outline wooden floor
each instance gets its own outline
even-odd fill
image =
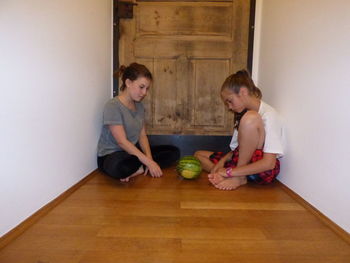
[[[220,191],[208,184],[205,172],[199,180],[191,181],[179,179],[173,168],[165,171],[165,177],[158,179],[141,176],[127,184],[122,184],[101,174],[95,176],[14,241],[0,251],[0,263],[58,263],[113,263],[117,262],[154,263],[180,262],[187,263],[226,262],[269,263],[280,262],[301,263],[350,262],[350,246],[340,238],[313,215],[297,203],[276,183],[268,186],[248,185],[234,191]]]

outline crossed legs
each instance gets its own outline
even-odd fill
[[[239,157],[237,167],[245,165],[249,163],[255,150],[257,149],[261,149],[263,146],[265,138],[265,132],[263,122],[260,115],[254,111],[248,111],[241,120],[238,133]],[[229,178],[222,177],[218,172],[208,174],[209,181],[217,188],[223,190],[232,190],[237,188],[242,185],[246,184],[247,182],[246,176],[242,176]],[[205,170],[209,172],[214,166],[209,159],[209,157],[212,152],[203,151],[199,151],[194,155],[198,157],[202,163]],[[208,170],[205,168],[211,168]],[[211,167],[209,164],[210,161]]]
[[[123,182],[128,182],[131,178],[144,173],[144,169],[143,165],[136,156],[131,155],[124,151],[117,151],[106,156],[98,158],[98,165],[99,169],[106,173],[106,174]],[[177,147],[170,145],[160,145],[151,147],[153,158],[160,166],[162,168],[168,167],[178,160],[180,153],[179,149]]]

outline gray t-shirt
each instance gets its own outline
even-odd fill
[[[123,105],[117,97],[115,97],[106,103],[104,110],[103,117],[103,126],[101,134],[99,139],[98,146],[98,156],[100,157],[112,153],[116,151],[124,151],[118,144],[112,134],[109,128],[109,125],[122,125],[125,131],[127,139],[132,143],[135,144],[138,142],[141,130],[144,124],[145,112],[143,105],[139,102],[135,102],[136,107],[136,111],[133,111]]]

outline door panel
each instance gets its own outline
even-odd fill
[[[232,3],[213,3],[209,2],[197,3],[180,2],[168,3],[157,2],[153,3],[143,3],[138,10],[138,18],[137,33],[142,36],[157,35],[173,35],[177,36],[184,35],[203,35],[224,36],[231,37],[232,19]]]
[[[119,52],[120,64],[126,65],[135,61],[145,64],[152,72],[154,76],[154,81],[150,91],[145,100],[147,129],[149,134],[193,134],[228,135],[232,133],[232,114],[228,112],[221,100],[220,95],[221,84],[229,74],[246,66],[248,47],[249,0],[205,1],[158,1],[144,0],[138,1],[134,9],[134,19],[120,20],[120,29]]]
[[[133,43],[134,47],[134,53],[136,58],[144,58],[148,57],[159,58],[175,58],[182,55],[185,55],[189,58],[214,58],[231,59],[234,47],[232,45],[232,41],[228,41],[224,39],[216,39],[212,40],[196,39],[194,42],[193,39],[165,39],[145,38],[147,37],[138,39]]]
[[[154,117],[153,126],[165,126],[170,128],[174,127],[176,120],[175,112],[177,103],[176,98],[176,86],[172,85],[176,82],[176,59],[154,59],[154,79],[155,79],[153,87],[154,91],[154,97],[155,99],[151,102],[154,106]]]
[[[201,128],[197,126],[210,127],[214,127],[220,129],[225,128],[226,121],[225,120],[225,109],[220,97],[220,90],[223,80],[228,76],[229,70],[229,60],[192,60],[194,70],[193,75],[194,84],[193,88],[194,94],[192,97],[193,101],[193,113],[192,126]],[[206,76],[210,71],[210,77]]]

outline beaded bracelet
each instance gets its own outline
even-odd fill
[[[229,167],[227,168],[226,169],[226,177],[233,177],[232,174],[232,169],[233,168]]]

